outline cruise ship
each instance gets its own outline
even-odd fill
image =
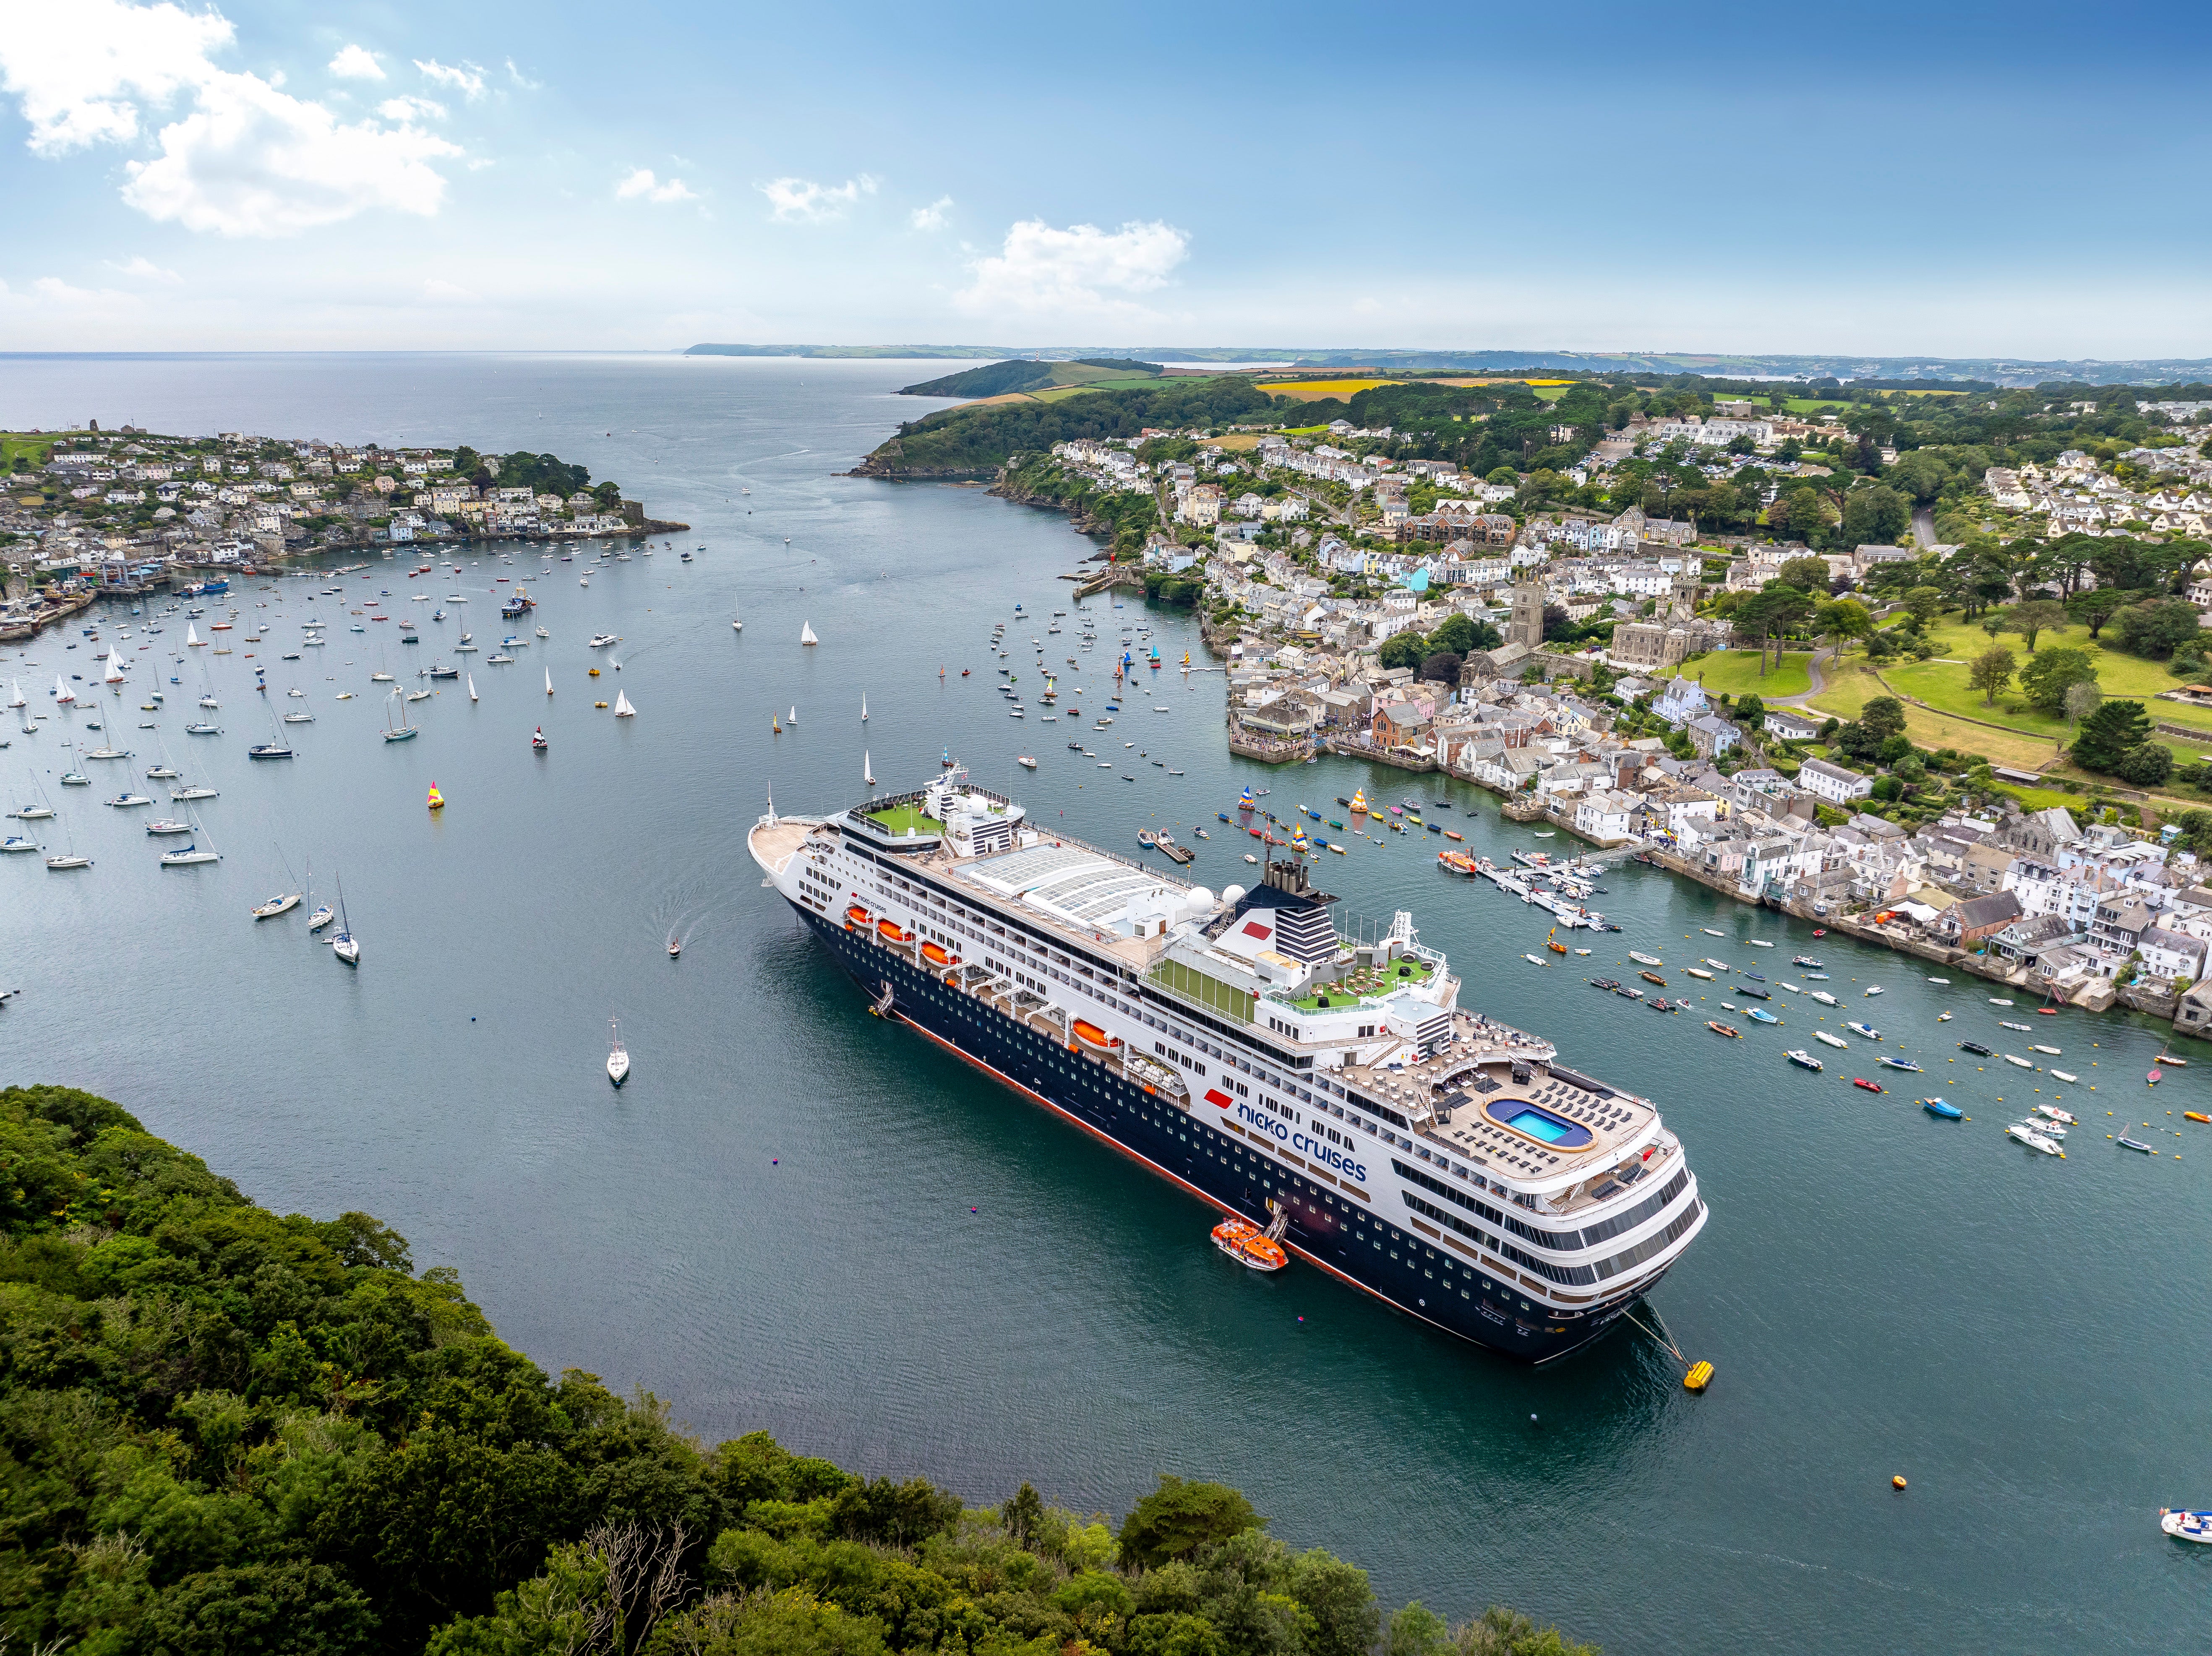
[[[872,1006],[1226,1213],[1265,1225],[1288,1216],[1281,1242],[1292,1255],[1426,1322],[1533,1364],[1555,1362],[1596,1338],[1664,1275],[1702,1229],[1707,1213],[1683,1147],[1652,1102],[1562,1064],[1552,1042],[1458,1006],[1460,981],[1401,910],[1382,937],[1344,937],[1303,858],[1267,861],[1257,886],[1213,892],[1030,822],[1022,806],[949,767],[925,788],[859,804],[833,817],[763,815],[749,834],[749,848],[771,882],[867,992]]]

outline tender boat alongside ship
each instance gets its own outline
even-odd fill
[[[820,817],[761,816],[748,845],[769,879],[864,988],[874,1012],[915,1028],[1079,1127],[1206,1198],[1226,1216],[1214,1244],[1249,1265],[1255,1237],[1365,1289],[1415,1317],[1532,1363],[1553,1362],[1593,1340],[1662,1277],[1701,1230],[1707,1213],[1682,1146],[1652,1102],[1564,1065],[1551,1042],[1459,1008],[1460,981],[1401,910],[1381,937],[1343,937],[1304,857],[1271,855],[1255,889],[1212,891],[1030,823],[1021,804],[974,786],[956,765],[921,789]]]

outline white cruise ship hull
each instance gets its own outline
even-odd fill
[[[756,828],[751,848],[773,883],[866,992],[866,1000],[913,1030],[1221,1210],[1266,1224],[1270,1198],[1287,1206],[1291,1223],[1281,1240],[1295,1257],[1428,1323],[1511,1357],[1539,1365],[1557,1361],[1596,1338],[1673,1266],[1707,1217],[1694,1177],[1670,1134],[1655,1171],[1597,1216],[1603,1238],[1580,1254],[1540,1252],[1498,1233],[1521,1218],[1562,1231],[1563,1222],[1516,1208],[1513,1219],[1420,1164],[1412,1139],[1382,1145],[1340,1131],[1312,1112],[1315,1076],[1273,1077],[1289,1097],[1255,1091],[1260,1069],[1238,1065],[1235,1079],[1154,1038],[1182,1023],[1187,1010],[1149,985],[1124,982],[1066,1009],[1083,1022],[1051,1018],[1039,992],[1018,1004],[922,954],[921,942],[944,866],[912,867],[911,893],[870,878],[889,858],[817,832],[794,855],[795,831],[820,828],[785,818],[774,835]],[[1042,991],[1052,980],[1018,974]]]

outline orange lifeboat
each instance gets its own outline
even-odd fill
[[[858,925],[865,925],[870,923],[872,918],[869,911],[858,905],[851,905],[847,911],[847,919],[848,923]]]
[[[1289,1263],[1286,1251],[1256,1224],[1243,1218],[1232,1216],[1212,1228],[1212,1238],[1218,1249],[1251,1270],[1271,1272],[1283,1269]]]
[[[924,941],[921,945],[921,952],[925,959],[939,967],[947,967],[957,965],[960,960],[937,943],[931,941]]]
[[[911,934],[888,917],[877,921],[877,930],[881,937],[894,943],[904,943],[911,940]]]
[[[1117,1047],[1121,1044],[1118,1038],[1110,1038],[1103,1028],[1085,1021],[1077,1019],[1073,1025],[1073,1033],[1079,1042],[1095,1050],[1104,1052]]]

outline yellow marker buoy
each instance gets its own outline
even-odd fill
[[[1689,1368],[1683,1382],[1685,1389],[1701,1393],[1708,1386],[1713,1375],[1713,1366],[1710,1362],[1699,1361]]]
[[[1893,1476],[1892,1483],[1893,1489],[1902,1491],[1907,1488],[1907,1480],[1901,1475]]]

